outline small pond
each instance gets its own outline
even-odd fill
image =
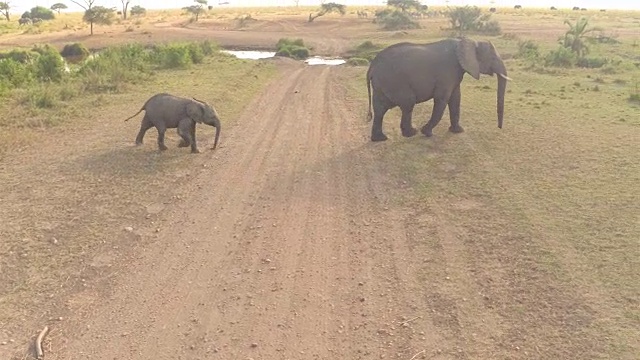
[[[251,59],[255,60],[260,59],[271,58],[275,56],[276,52],[263,51],[259,51],[245,50],[241,51],[229,50],[221,50],[224,52],[235,56],[241,59]],[[335,58],[326,58],[318,56],[314,56],[305,60],[305,63],[309,65],[340,65],[346,63],[345,59]]]

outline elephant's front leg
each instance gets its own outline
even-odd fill
[[[402,113],[401,122],[401,132],[404,137],[411,137],[415,135],[417,131],[412,125],[412,113],[415,105],[412,105],[406,106],[402,106],[401,109]]]
[[[450,118],[450,122],[451,124],[448,130],[454,133],[461,133],[465,130],[459,125],[460,117],[461,96],[460,85],[452,93],[448,103]]]
[[[185,147],[191,145],[191,153],[198,153],[200,152],[197,148],[195,137],[195,122],[189,118],[185,118],[180,121],[178,125],[178,134],[182,137],[182,141],[180,142],[179,147]]]
[[[438,124],[442,117],[444,113],[445,109],[447,105],[447,101],[442,99],[438,99],[434,98],[434,104],[431,117],[427,124],[422,127],[421,131],[425,136],[430,137],[433,135],[432,132],[433,128]]]

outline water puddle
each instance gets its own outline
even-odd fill
[[[258,51],[240,51],[226,50],[222,50],[222,52],[227,53],[233,55],[238,58],[243,59],[249,59],[256,60],[261,59],[270,58],[275,56],[276,52]]]
[[[254,60],[270,58],[274,57],[276,53],[275,52],[261,51],[244,50],[240,51],[232,50],[222,50],[222,52],[233,55],[238,58],[243,59],[249,59]],[[340,65],[346,63],[345,59],[335,58],[325,58],[318,56],[314,56],[305,60],[305,63],[309,65],[327,65],[331,66]]]
[[[335,58],[331,59],[315,56],[305,60],[305,62],[309,65],[327,65],[331,66],[340,65],[346,63],[345,59]]]

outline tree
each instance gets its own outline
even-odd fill
[[[601,29],[597,27],[588,28],[588,19],[583,17],[576,21],[575,25],[568,20],[563,21],[569,26],[569,30],[565,34],[563,41],[563,46],[576,54],[580,58],[584,57],[589,51],[588,45],[585,40],[589,38],[586,34],[596,31],[601,31]]]
[[[31,19],[36,19],[38,18],[44,20],[52,20],[56,17],[55,16],[52,10],[49,9],[41,6],[36,6],[30,10]]]
[[[198,21],[200,15],[205,12],[205,6],[207,6],[208,1],[206,0],[194,0],[194,2],[198,4],[194,5],[188,6],[187,7],[183,7],[183,10],[187,11],[189,13],[193,14],[194,18],[195,16],[195,21]]]
[[[131,0],[121,0],[122,6],[122,15],[124,20],[128,19],[127,18],[127,14],[128,8],[130,1]]]
[[[69,7],[63,3],[55,3],[49,8],[53,11],[55,11],[60,15],[61,10],[67,9]]]
[[[407,12],[412,9],[414,9],[417,11],[421,11],[422,9],[422,5],[419,1],[415,0],[387,0],[387,5],[390,6],[400,9],[403,12]]]
[[[4,16],[8,22],[9,20],[10,22],[10,6],[9,2],[0,2],[0,14]]]
[[[132,16],[141,16],[146,14],[146,9],[138,5],[136,5],[131,8],[130,12]]]
[[[336,12],[340,13],[341,15],[345,15],[346,13],[346,7],[345,5],[332,2],[328,3],[322,3],[319,11],[316,15],[310,14],[309,13],[309,17],[308,22],[312,22],[318,17],[326,15],[327,13]]]
[[[90,24],[91,31],[91,35],[93,35],[93,24],[105,25],[109,25],[113,22],[114,14],[114,9],[104,7],[100,6],[95,6],[85,11],[83,18],[84,21]]]

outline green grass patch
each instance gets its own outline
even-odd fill
[[[296,59],[302,60],[308,58],[310,55],[310,50],[304,43],[303,39],[298,38],[298,39],[281,38],[276,45],[276,56],[290,57]]]

